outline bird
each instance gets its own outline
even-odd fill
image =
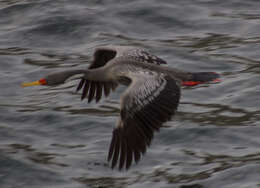
[[[101,46],[95,49],[94,56],[92,61],[87,69],[75,69],[52,73],[37,81],[22,84],[23,87],[37,85],[54,86],[62,84],[70,77],[76,75],[81,75],[81,79],[75,91],[82,91],[81,100],[88,98],[88,102],[95,100],[99,102],[103,94],[107,97],[111,91],[114,91],[119,84],[126,85],[126,89],[120,98],[120,115],[112,133],[112,137],[109,148],[107,159],[112,169],[118,166],[119,170],[125,169],[128,170],[134,162],[138,163],[143,156],[150,145],[155,133],[159,131],[163,124],[171,119],[177,111],[181,95],[181,86],[192,86],[204,83],[216,83],[220,82],[220,74],[213,72],[189,72],[180,70],[172,67],[164,66],[167,62],[158,56],[151,54],[148,50],[138,47],[114,45],[109,45],[105,46]]]

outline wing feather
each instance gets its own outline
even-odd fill
[[[111,84],[112,83],[108,82],[104,84],[103,83],[104,93],[106,97],[110,94]]]
[[[157,56],[151,54],[147,51],[143,49],[134,49],[130,51],[129,51],[127,55],[132,57],[132,58],[136,60],[144,63],[148,63],[160,65],[163,64],[167,64],[166,61],[165,61]]]
[[[151,54],[147,51],[143,49],[134,47],[122,46],[104,46],[96,49],[94,53],[94,58],[92,62],[88,68],[93,69],[98,68],[104,66],[111,60],[118,57],[123,56],[127,56],[141,63],[150,63],[159,65],[162,64],[166,64],[166,62],[162,59],[156,56]],[[111,88],[114,92],[118,84],[111,82],[104,82],[102,83],[90,81],[89,86],[90,87],[83,87],[83,86],[85,82],[85,86],[87,84],[86,79],[82,78],[78,85],[77,89],[75,90],[77,91],[81,90],[83,88],[82,97],[80,98],[84,99],[87,96],[92,97],[87,101],[90,102],[95,98],[97,103],[101,98],[102,96],[103,91],[106,97],[109,95]],[[85,92],[84,89],[89,89]],[[104,85],[101,88],[100,85]]]
[[[133,157],[133,150],[130,144],[130,143],[129,139],[126,139],[127,149],[126,166],[125,164],[126,168],[127,170],[131,165]]]
[[[95,81],[91,81],[90,86],[88,98],[88,103],[90,103],[93,99],[95,95],[96,91],[96,85],[97,85]]]
[[[103,84],[105,83],[101,82],[97,82],[96,87],[96,102],[100,102],[99,101],[102,97],[102,92]]]
[[[180,95],[180,87],[172,77],[162,74],[156,74],[143,76],[144,74],[134,77],[131,84],[121,99],[121,109],[119,122],[113,131],[111,144],[110,145],[108,161],[112,160],[112,169],[116,166],[119,157],[119,163],[118,168],[121,169],[125,167],[127,169],[132,165],[133,160],[137,163],[145,153],[147,148],[151,143],[155,131],[158,131],[162,124],[170,119],[174,114],[178,106]]]
[[[83,87],[85,80],[86,79],[81,79],[77,87],[76,91],[82,90],[80,89]]]
[[[90,84],[90,81],[83,79],[84,81],[84,86],[83,91],[81,96],[81,100],[83,100],[86,96],[88,93],[89,88]]]

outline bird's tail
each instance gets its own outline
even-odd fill
[[[221,82],[220,77],[221,76],[217,73],[213,72],[197,72],[193,73],[190,74],[192,74],[191,79],[183,81],[182,84],[184,86],[194,86],[199,84],[210,83],[217,83]]]

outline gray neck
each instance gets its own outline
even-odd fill
[[[83,70],[68,70],[64,71],[56,72],[50,74],[45,77],[45,79],[47,83],[48,86],[49,84],[49,86],[62,84],[69,78],[75,75],[79,74],[83,74],[86,72]]]
[[[105,68],[100,68],[96,69],[79,69],[69,70],[58,72],[52,73],[48,75],[45,78],[48,86],[49,85],[58,85],[63,83],[72,76],[82,74],[82,77],[86,78],[87,80],[98,81],[109,81],[108,75],[106,70],[103,69]]]

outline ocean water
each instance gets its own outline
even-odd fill
[[[158,188],[260,188],[260,33],[260,2],[256,0],[188,0],[184,1],[170,0],[134,0],[130,1],[110,0],[76,0],[72,1],[66,0],[0,0],[0,188],[108,188],[112,187],[119,188]],[[80,93],[74,92],[78,81],[74,80],[58,87],[41,87],[21,88],[20,83],[37,80],[50,72],[87,67],[91,61],[93,52],[96,47],[109,44],[128,45],[146,48],[156,55],[166,60],[169,66],[189,71],[212,71],[220,73],[222,82],[218,84],[196,86],[182,89],[182,95],[177,114],[156,134],[151,146],[142,160],[127,171],[111,170],[106,159],[113,128],[119,116],[119,97],[126,87],[119,87],[109,98],[103,98],[98,104],[80,100]]]

